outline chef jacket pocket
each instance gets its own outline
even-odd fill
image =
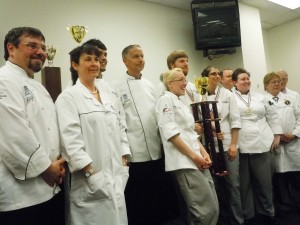
[[[102,170],[86,179],[86,184],[83,189],[82,192],[82,201],[85,202],[100,200],[110,199],[111,198],[111,194],[112,184],[107,176],[103,170]]]

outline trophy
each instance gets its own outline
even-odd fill
[[[47,55],[48,65],[49,67],[53,67],[53,60],[58,50],[58,46],[51,45],[47,45],[46,47],[46,51]]]
[[[226,168],[224,152],[222,140],[217,139],[217,141],[219,152],[217,152],[216,148],[212,122],[214,122],[216,133],[220,133],[221,132],[217,107],[217,101],[206,101],[206,94],[208,86],[208,77],[199,77],[194,79],[194,83],[198,91],[202,96],[202,100],[203,101],[191,104],[191,107],[195,122],[202,123],[204,131],[205,145],[206,149],[210,156],[213,164],[212,163],[211,171],[213,175],[224,176],[228,174]]]
[[[74,26],[67,25],[67,31],[68,29],[71,33],[74,40],[79,44],[81,43],[85,36],[88,31],[88,28],[86,26],[78,25],[72,25]]]

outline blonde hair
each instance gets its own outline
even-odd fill
[[[168,72],[163,73],[163,82],[167,90],[169,90],[168,85],[169,82],[173,81],[176,77],[177,74],[181,72],[182,74],[183,72],[181,68],[175,68],[171,70],[166,71]]]
[[[275,72],[271,72],[265,75],[263,80],[264,86],[264,90],[267,91],[266,87],[270,82],[272,79],[277,78],[280,80],[281,78],[279,74]]]

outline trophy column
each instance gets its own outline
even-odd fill
[[[55,101],[62,90],[61,83],[61,74],[60,67],[51,67],[45,66],[41,71],[41,78],[43,86],[46,88],[54,102],[56,102]]]
[[[223,176],[228,174],[226,167],[225,157],[224,152],[222,140],[215,138],[214,133],[212,122],[215,124],[215,133],[220,133],[221,132],[218,113],[217,108],[217,101],[206,101],[206,95],[208,84],[208,80],[206,76],[201,78],[195,78],[195,85],[198,91],[202,96],[202,100],[203,101],[191,104],[191,109],[196,123],[202,123],[204,132],[205,144],[206,149],[210,156],[212,161],[212,165],[211,169],[212,175]],[[218,147],[218,152],[216,149],[216,143]],[[214,140],[217,139],[217,141]]]

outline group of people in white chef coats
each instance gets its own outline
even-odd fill
[[[230,175],[223,177],[214,177],[214,185],[217,191],[220,211],[219,223],[226,224],[250,224],[255,220],[265,224],[278,224],[274,209],[273,190],[275,195],[276,216],[280,217],[284,216],[292,210],[293,200],[299,208],[299,175],[300,167],[299,160],[300,154],[298,129],[299,111],[299,94],[287,95],[282,93],[281,78],[280,74],[285,71],[265,75],[264,83],[267,93],[266,95],[261,94],[251,91],[250,73],[244,69],[239,68],[231,72],[232,78],[230,83],[226,77],[221,79],[228,84],[226,90],[218,85],[221,75],[217,68],[209,66],[202,72],[202,76],[208,77],[209,84],[206,99],[211,100],[218,100],[219,116],[221,120],[221,128],[224,133],[223,143],[225,152],[226,165]],[[193,149],[193,142],[185,138],[184,134],[188,131],[188,127],[192,127],[185,114],[188,112],[190,101],[187,105],[186,99],[191,99],[187,91],[188,81],[184,79],[182,74],[187,75],[183,70],[169,66],[171,70],[163,74],[163,81],[166,91],[158,101],[157,108],[158,119],[166,156],[166,170],[174,173],[179,186],[190,213],[192,222],[197,217],[197,213],[205,218],[210,216],[201,214],[201,210],[190,206],[186,191],[178,174],[181,169],[175,168],[170,161],[174,161],[174,149],[177,150],[177,160],[186,158],[195,159],[190,157],[190,151],[184,150],[187,145]],[[181,55],[179,62],[184,58],[188,60],[187,55]],[[180,113],[183,113],[185,119],[180,119]],[[271,91],[274,84],[276,91]],[[193,162],[193,166],[197,166],[197,162]],[[212,220],[209,224],[215,224]],[[189,197],[193,196],[190,192]],[[173,160],[170,159],[173,154]],[[275,98],[271,98],[272,94]]]
[[[299,95],[280,89],[288,75],[283,71],[267,74],[263,80],[267,95],[251,92],[250,73],[240,68],[233,71],[232,80],[235,87],[231,91],[219,86],[220,72],[215,66],[203,69],[202,76],[208,77],[209,84],[206,99],[217,100],[222,134],[217,137],[222,139],[229,176],[212,178],[209,169],[213,163],[199,138],[203,132],[202,126],[194,121],[189,105],[202,99],[192,83],[187,81],[188,68],[188,55],[182,50],[173,51],[167,58],[168,71],[163,74],[163,89],[157,101],[153,84],[142,77],[145,62],[143,52],[140,45],[129,45],[122,51],[122,58],[127,70],[123,78],[117,81],[113,89],[99,78],[107,63],[105,49],[94,42],[84,44],[70,51],[71,71],[77,78],[73,85],[60,94],[54,106],[49,94],[42,85],[32,79],[35,73],[41,70],[47,56],[44,36],[37,28],[21,27],[10,30],[5,39],[5,53],[6,65],[0,69],[0,110],[1,114],[0,171],[1,182],[0,187],[0,222],[7,225],[32,224],[65,224],[62,213],[66,212],[67,224],[103,224],[118,225],[122,224],[137,225],[145,224],[158,225],[162,224],[166,206],[164,200],[165,170],[172,175],[175,186],[184,203],[187,223],[213,225],[225,222],[229,225],[238,224],[249,224],[257,214],[264,224],[276,224],[272,192],[274,189],[276,210],[284,217],[291,209],[293,200],[300,201],[299,183],[299,144],[300,122]],[[61,210],[62,202],[57,200],[60,185],[65,176],[66,210]]]

